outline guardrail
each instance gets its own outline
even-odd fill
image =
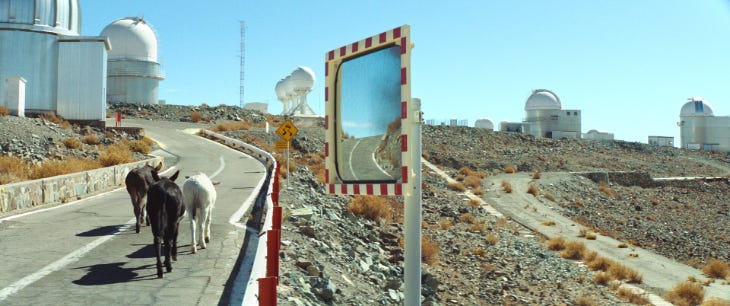
[[[126,175],[133,168],[146,164],[156,164],[162,161],[162,157],[156,157],[140,161],[69,174],[15,183],[0,185],[0,216],[12,212],[23,210],[27,210],[46,205],[66,202],[79,199],[83,197],[123,186]]]
[[[281,235],[281,217],[282,209],[278,204],[279,178],[278,164],[271,154],[245,142],[203,129],[202,133],[207,136],[219,140],[228,146],[242,151],[263,163],[267,167],[267,171],[273,178],[269,180],[266,199],[266,213],[260,232],[259,241],[254,262],[244,295],[242,305],[276,305],[276,288],[278,284],[279,268],[279,258]],[[266,265],[255,264],[263,262],[266,258]]]

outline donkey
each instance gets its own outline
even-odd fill
[[[217,194],[213,183],[206,174],[200,173],[188,178],[183,185],[183,199],[186,209],[189,213],[190,224],[192,240],[192,253],[197,253],[197,240],[200,240],[200,248],[205,249],[207,244],[210,240],[210,228],[212,211],[216,200]]]
[[[126,189],[130,195],[136,220],[136,233],[139,233],[141,224],[146,221],[146,225],[149,226],[150,222],[149,218],[146,214],[145,207],[147,203],[147,193],[150,186],[160,179],[158,172],[162,166],[161,162],[155,167],[147,165],[133,169],[128,173],[125,179]]]
[[[172,271],[170,259],[177,262],[177,242],[179,223],[185,213],[185,208],[182,202],[182,192],[180,188],[174,181],[178,178],[179,169],[169,178],[163,177],[151,186],[147,194],[148,202],[146,208],[151,224],[154,246],[156,257],[156,265],[158,279],[163,277],[161,258],[161,244],[164,244],[165,267],[168,273]]]

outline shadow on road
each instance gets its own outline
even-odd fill
[[[154,264],[146,265],[135,268],[125,268],[121,267],[126,263],[120,262],[117,263],[101,264],[76,268],[74,269],[86,269],[88,270],[87,274],[77,280],[72,281],[74,284],[86,286],[103,285],[150,279],[158,279],[154,271]],[[136,270],[148,270],[153,272],[149,275],[143,276],[140,277]]]
[[[154,248],[152,243],[148,244],[144,244],[144,246],[136,251],[126,256],[128,258],[155,258],[155,253]],[[178,250],[178,256],[183,255],[188,255],[192,254],[190,244],[183,244],[185,245],[178,244],[177,248]],[[139,246],[143,244],[134,244],[131,246]]]
[[[78,234],[75,236],[84,237],[94,237],[111,235],[115,234],[120,231],[122,227],[124,227],[123,223],[122,225],[116,225],[104,226],[100,227],[84,232]]]

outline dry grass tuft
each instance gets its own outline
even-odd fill
[[[595,240],[597,239],[597,235],[594,233],[590,232],[585,234],[585,238],[589,240]]]
[[[472,175],[468,175],[464,180],[464,185],[471,188],[475,188],[480,187],[482,183],[481,178],[477,177],[479,176]]]
[[[620,243],[616,246],[619,248],[626,248],[629,246],[625,243]]]
[[[594,283],[601,285],[605,285],[610,281],[612,280],[611,276],[609,273],[605,272],[599,272],[594,274]]]
[[[549,250],[556,251],[560,251],[564,249],[566,241],[563,237],[556,237],[548,240],[547,239],[546,245]]]
[[[14,182],[25,180],[28,178],[29,171],[29,167],[26,162],[22,159],[18,157],[14,156],[0,156],[0,184],[6,184]]]
[[[574,304],[576,306],[597,306],[597,305],[593,298],[585,296],[580,296],[575,299]]]
[[[66,138],[62,140],[62,142],[66,148],[79,150],[83,148],[83,145],[81,141],[77,138]]]
[[[496,235],[489,233],[491,234],[487,234],[486,237],[487,242],[491,245],[495,245],[497,244],[499,239],[498,238]]]
[[[727,278],[729,273],[730,267],[724,262],[720,260],[716,259],[710,259],[706,265],[702,267],[702,271],[703,271],[705,275],[712,278],[723,279]]]
[[[555,199],[553,195],[549,193],[547,193],[547,192],[543,194],[543,197],[553,202],[555,202]]]
[[[561,258],[576,260],[582,259],[585,253],[586,253],[586,249],[585,245],[581,242],[577,241],[569,241],[565,243],[564,249],[560,253]]]
[[[593,260],[589,261],[587,261],[588,265],[588,268],[594,271],[608,271],[610,267],[614,264],[613,261],[604,257],[596,256]]]
[[[479,199],[471,198],[473,199],[469,199],[468,204],[473,208],[477,208],[481,207],[482,203]]]
[[[606,183],[603,181],[602,180],[599,184],[599,190],[603,193],[610,198],[615,199],[619,199],[621,198],[618,193],[614,190],[608,187]]]
[[[192,112],[191,111],[190,116],[191,121],[196,123],[201,121],[202,117],[202,114],[199,112]]]
[[[586,250],[586,252],[584,252],[582,260],[586,263],[588,263],[594,261],[598,256],[597,252],[593,251],[590,251]]]
[[[464,223],[474,223],[476,220],[476,218],[473,214],[469,213],[463,213],[459,218],[460,221]]]
[[[393,215],[393,210],[391,207],[383,197],[368,195],[360,195],[352,198],[348,207],[349,211],[356,215],[362,216],[367,219],[375,221],[390,221]]]
[[[72,173],[84,171],[99,168],[100,166],[98,162],[93,160],[81,158],[70,158],[65,160],[50,160],[46,161],[41,164],[31,166],[30,171],[29,179],[37,179]]]
[[[52,122],[58,125],[62,128],[68,130],[72,127],[70,123],[59,116],[54,115],[56,114],[50,113],[52,114],[43,114],[38,117],[51,122]]]
[[[553,221],[545,221],[541,223],[543,224],[541,225],[549,226],[553,226],[557,224]]]
[[[626,280],[631,283],[641,283],[642,277],[638,272],[623,265],[619,264],[613,261],[607,272],[615,279],[620,280]]]
[[[142,140],[134,140],[126,143],[128,146],[129,150],[143,154],[149,154],[151,151],[151,146],[146,142]]]
[[[512,174],[517,172],[517,170],[512,166],[507,166],[504,171],[506,173]]]
[[[124,143],[115,143],[115,144],[108,146],[103,150],[100,153],[99,163],[104,167],[127,163],[135,161],[129,149],[128,145]]]
[[[624,287],[620,287],[617,292],[618,296],[624,300],[632,304],[639,305],[651,305],[651,304],[648,298],[645,294],[640,294],[636,293],[632,290]]]
[[[678,306],[700,305],[704,298],[704,290],[701,285],[693,283],[687,282],[677,284],[673,289],[669,291],[665,297],[666,300]]]
[[[539,192],[537,187],[535,185],[531,184],[528,188],[527,193],[531,194],[535,197],[537,197],[539,196]]]
[[[462,192],[466,191],[466,187],[461,183],[457,182],[452,182],[448,184],[448,188],[452,190]]]
[[[485,194],[485,190],[480,187],[478,187],[474,189],[473,188],[472,193],[475,195],[483,195]]]
[[[711,298],[709,299],[704,301],[701,305],[702,306],[730,306],[730,302],[728,302],[718,298]]]
[[[422,262],[432,266],[438,263],[440,250],[437,242],[433,241],[430,237],[422,236],[421,243],[421,252]]]
[[[88,134],[90,135],[85,135],[83,139],[83,143],[90,145],[96,145],[100,143],[100,138],[97,136],[93,134]]]
[[[535,179],[540,179],[541,175],[542,174],[538,171],[537,170],[534,174],[533,172],[532,178]]]
[[[482,232],[486,231],[487,227],[486,224],[478,222],[474,222],[470,227],[469,230],[473,232]]]
[[[218,124],[212,130],[216,132],[231,131],[248,130],[253,127],[253,123],[246,121],[226,121]]]
[[[512,186],[509,182],[505,181],[502,181],[502,185],[503,189],[506,193],[511,193],[512,191]]]
[[[450,229],[453,225],[453,223],[451,220],[445,219],[443,219],[439,221],[439,225],[442,230],[446,230]]]
[[[0,106],[0,116],[8,116],[10,114],[10,110],[8,108],[4,106]]]

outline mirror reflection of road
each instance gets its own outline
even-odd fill
[[[215,305],[219,303],[236,264],[247,230],[229,223],[229,219],[249,196],[265,173],[261,163],[241,153],[214,142],[182,132],[188,125],[173,123],[136,120],[124,120],[123,126],[143,126],[148,135],[163,144],[165,149],[152,152],[165,158],[166,166],[174,166],[181,171],[177,183],[184,182],[184,176],[204,172],[221,184],[215,186],[219,194],[212,215],[211,240],[207,248],[191,255],[189,219],[181,220],[178,241],[178,261],[172,263],[173,271],[165,274],[163,280],[156,277],[154,252],[151,246],[153,239],[149,226],[142,227],[141,233],[134,233],[132,205],[129,196],[124,188],[88,198],[50,210],[9,220],[0,220],[0,290],[0,305]]]
[[[380,143],[382,135],[373,136],[356,139],[346,138],[340,144],[342,147],[340,151],[344,159],[340,161],[345,164],[339,166],[340,174],[345,180],[391,180],[394,178],[380,167],[376,161],[374,154]]]

